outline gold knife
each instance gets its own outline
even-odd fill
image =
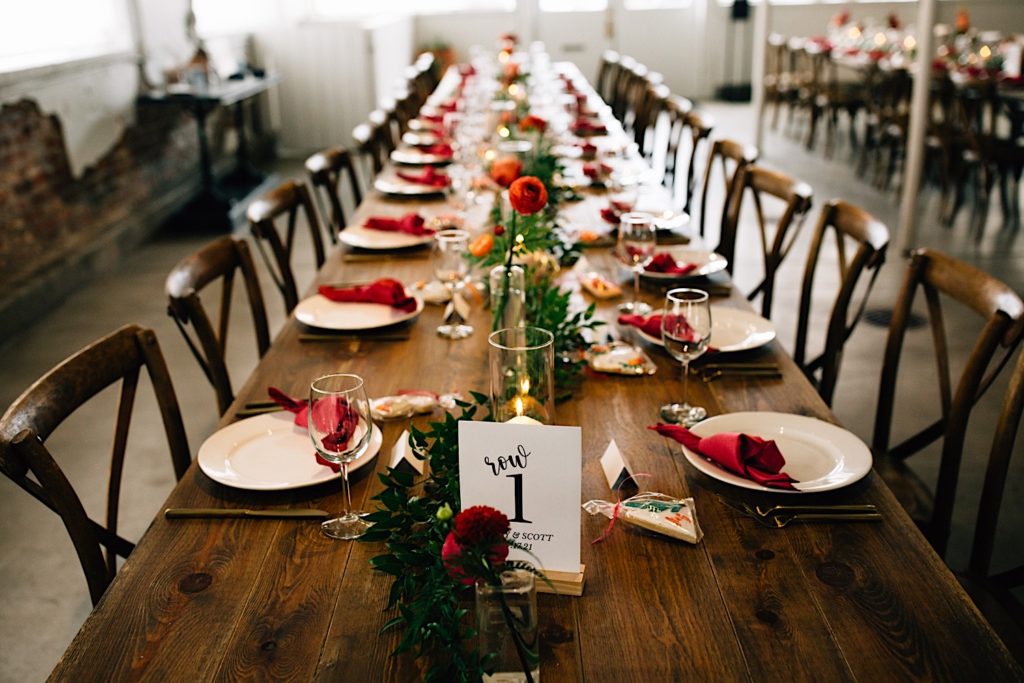
[[[331,516],[327,511],[316,509],[267,509],[263,510],[243,509],[199,508],[167,508],[164,512],[166,518],[171,519],[226,518],[287,518],[310,519],[326,519]]]

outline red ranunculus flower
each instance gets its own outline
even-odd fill
[[[546,130],[547,124],[546,120],[538,116],[532,114],[525,117],[519,124],[520,129],[524,131],[531,130],[535,130],[542,133]]]
[[[509,520],[505,514],[491,507],[479,505],[469,508],[459,513],[454,520],[454,533],[457,541],[462,545],[472,545],[491,544],[499,542],[504,543],[504,538],[510,528]]]
[[[544,185],[538,178],[531,176],[525,176],[512,183],[509,190],[509,197],[513,208],[522,215],[530,215],[538,212],[546,206],[548,199],[547,191]]]
[[[496,182],[503,187],[508,187],[519,177],[522,172],[522,162],[517,158],[513,156],[498,158],[492,164],[490,170],[490,177]]]

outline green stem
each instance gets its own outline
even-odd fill
[[[509,297],[510,287],[511,270],[515,245],[516,231],[516,219],[517,213],[513,208],[511,216],[511,222],[509,236],[509,243],[508,252],[500,296],[494,311],[492,321],[492,332],[500,329]]]

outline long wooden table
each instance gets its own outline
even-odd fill
[[[705,539],[695,546],[641,533],[620,523],[606,542],[591,546],[608,521],[581,513],[587,581],[583,597],[539,596],[544,681],[686,680],[1010,680],[1024,677],[1012,657],[877,476],[833,493],[806,497],[814,501],[875,503],[884,517],[883,523],[799,524],[768,530],[723,504],[716,494],[762,502],[774,497],[739,491],[699,473],[685,462],[678,446],[648,430],[661,404],[680,398],[678,366],[657,348],[650,350],[660,369],[653,377],[588,376],[572,400],[557,406],[557,423],[582,426],[584,456],[582,500],[611,498],[598,458],[613,437],[638,471],[649,473],[644,488],[695,499]],[[422,672],[411,659],[391,657],[398,634],[378,632],[393,613],[385,611],[390,580],[368,566],[379,545],[327,539],[314,521],[172,520],[157,517],[51,675],[54,680],[217,680],[240,678],[288,680],[415,681]],[[488,311],[473,308],[474,336],[452,343],[435,335],[442,307],[430,305],[410,327],[409,341],[302,343],[294,320],[285,326],[221,423],[229,424],[243,403],[264,398],[269,385],[302,397],[311,379],[331,371],[362,374],[371,395],[392,394],[402,388],[486,392]],[[732,378],[690,383],[691,398],[713,414],[750,410],[794,413],[834,421],[833,416],[779,344],[774,342],[752,355],[781,365],[783,379]],[[250,492],[218,485],[193,466],[166,501],[168,507],[340,507],[340,483],[282,492]],[[429,277],[429,257],[347,261],[338,249],[317,276],[318,283],[360,280],[386,275],[410,282]],[[353,218],[438,206],[429,202],[396,204],[372,194]],[[361,476],[353,485],[353,499],[364,508],[382,487],[376,476]],[[382,423],[385,455],[407,423]],[[608,253],[588,251],[590,261],[612,269]],[[739,292],[713,303],[748,307]],[[614,304],[602,304],[601,316],[614,320]],[[363,470],[383,471],[386,456]],[[645,299],[659,301],[659,291],[645,290]]]

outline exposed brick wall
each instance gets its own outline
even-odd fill
[[[115,228],[146,213],[147,207],[185,184],[198,186],[198,153],[194,120],[186,111],[172,106],[142,105],[137,109],[136,122],[125,130],[120,140],[78,179],[72,177],[66,153],[60,121],[56,116],[44,114],[35,102],[27,99],[0,107],[0,286],[9,291]],[[216,117],[212,118],[211,127],[219,125]]]

